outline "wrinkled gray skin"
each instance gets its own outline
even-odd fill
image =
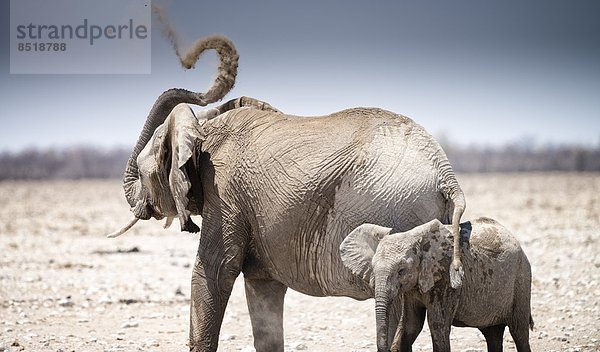
[[[246,97],[197,115],[184,103],[204,104],[220,99],[224,94],[207,98],[204,94],[170,90],[157,100],[127,166],[125,177],[125,192],[135,217],[139,219],[167,217],[167,222],[178,217],[182,230],[193,232],[200,230],[189,217],[194,214],[202,215],[202,227],[197,256],[192,275],[190,330],[190,349],[194,351],[215,351],[225,308],[235,280],[240,272],[244,273],[246,294],[257,351],[283,351],[283,300],[287,287],[314,296],[347,296],[362,300],[373,297],[373,289],[343,266],[339,253],[339,245],[350,231],[364,222],[377,222],[402,232],[435,218],[447,224],[459,219],[464,210],[465,200],[448,160],[440,146],[424,129],[409,118],[379,109],[355,108],[320,117],[302,117],[285,115],[266,104]],[[234,71],[223,62],[213,91],[227,92],[234,83],[221,73]],[[461,268],[459,258],[455,257],[457,274]],[[201,97],[190,101],[189,94]]]
[[[375,295],[378,351],[388,351],[389,334],[394,332],[388,326],[388,308],[397,296],[403,296],[404,311],[401,326],[396,332],[397,345],[392,350],[411,351],[413,343],[422,329],[426,314],[432,337],[434,351],[450,351],[450,325],[480,328],[486,339],[489,351],[502,351],[503,331],[507,325],[519,351],[530,351],[528,328],[533,327],[530,310],[531,274],[530,265],[518,242],[507,229],[495,221],[488,218],[480,218],[473,221],[461,224],[462,248],[461,258],[465,272],[465,280],[459,289],[451,289],[449,281],[448,265],[452,257],[452,240],[450,228],[435,219],[406,232],[389,235],[393,229],[371,224],[363,224],[349,234],[340,247],[342,261],[351,271],[374,287]]]

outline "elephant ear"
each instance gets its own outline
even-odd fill
[[[194,155],[196,148],[205,138],[205,134],[191,108],[186,104],[179,104],[174,108],[165,122],[168,126],[168,137],[165,141],[164,146],[170,153],[171,162],[169,176],[169,184],[171,192],[175,205],[182,231],[193,232],[198,232],[199,228],[190,218],[191,213],[187,208],[189,200],[188,195],[191,188],[194,188],[195,199],[203,196],[198,194],[201,190],[201,185],[196,173],[197,171],[192,156]],[[214,109],[211,109],[200,112],[202,119],[206,119],[214,117],[219,112]],[[168,154],[166,151],[162,155],[166,158]],[[197,199],[197,201],[202,201],[202,199]],[[162,165],[168,165],[168,162]]]
[[[167,216],[167,226],[176,215],[180,222],[182,231],[198,232],[199,228],[190,218],[191,212],[186,208],[189,202],[188,195],[191,188],[197,202],[202,202],[201,186],[194,163],[193,156],[199,145],[205,138],[204,132],[198,120],[191,109],[187,104],[179,104],[170,113],[163,124],[156,128],[150,141],[138,156],[137,161],[139,167],[142,183],[148,191],[152,205],[160,215]]]
[[[390,234],[393,229],[372,224],[363,224],[354,229],[344,240],[340,246],[340,252],[343,264],[355,275],[370,283],[372,287],[374,283],[372,272],[372,260],[381,239],[385,236]]]
[[[421,258],[420,270],[418,280],[419,289],[421,293],[425,293],[431,289],[436,281],[440,279],[440,271],[442,268],[440,261],[444,255],[443,248],[440,244],[450,232],[443,225],[439,220],[435,219],[425,224],[417,227],[411,231],[417,231],[421,238],[420,242]]]

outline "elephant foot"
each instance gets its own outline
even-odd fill
[[[188,218],[185,223],[181,226],[181,231],[184,231],[192,233],[196,233],[200,231],[200,228],[190,219],[192,218]]]
[[[194,342],[190,342],[189,340],[186,344],[189,348],[189,352],[215,352],[219,349],[218,348],[216,341],[215,341],[211,343],[204,343],[204,341],[198,340]]]

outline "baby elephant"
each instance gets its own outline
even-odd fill
[[[433,344],[433,351],[450,351],[450,334],[451,326],[479,328],[486,339],[488,351],[502,351],[504,328],[508,326],[518,351],[530,351],[528,328],[534,328],[530,312],[531,270],[529,262],[518,242],[509,231],[497,222],[488,218],[480,218],[473,221],[461,224],[461,255],[465,276],[462,286],[457,289],[450,288],[449,271],[453,245],[451,227],[434,220],[403,233],[390,234],[392,229],[370,224],[363,224],[352,231],[341,244],[340,249],[343,262],[354,274],[369,282],[374,291],[376,315],[378,351],[388,351],[391,343],[394,350],[411,351],[412,345],[422,329],[426,311]],[[395,337],[389,330],[389,313],[399,295],[403,297],[403,318]]]

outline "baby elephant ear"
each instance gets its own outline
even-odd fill
[[[344,240],[340,246],[340,254],[344,265],[355,275],[370,283],[372,276],[372,260],[380,241],[384,236],[389,235],[393,229],[372,224],[363,224],[354,229]]]
[[[435,241],[439,241],[439,236],[437,240],[434,240],[432,235],[437,232],[442,232],[447,231],[439,220],[435,219],[412,230],[413,231],[418,231],[421,238],[419,244],[420,242],[421,261],[418,282],[420,292],[424,293],[430,290],[434,285],[440,266],[438,262],[438,256],[443,253],[434,253],[439,246],[432,243]]]
[[[429,228],[428,229],[430,234],[436,232],[440,230],[440,227],[443,227],[443,225],[438,219],[434,219],[430,221],[425,225]]]

